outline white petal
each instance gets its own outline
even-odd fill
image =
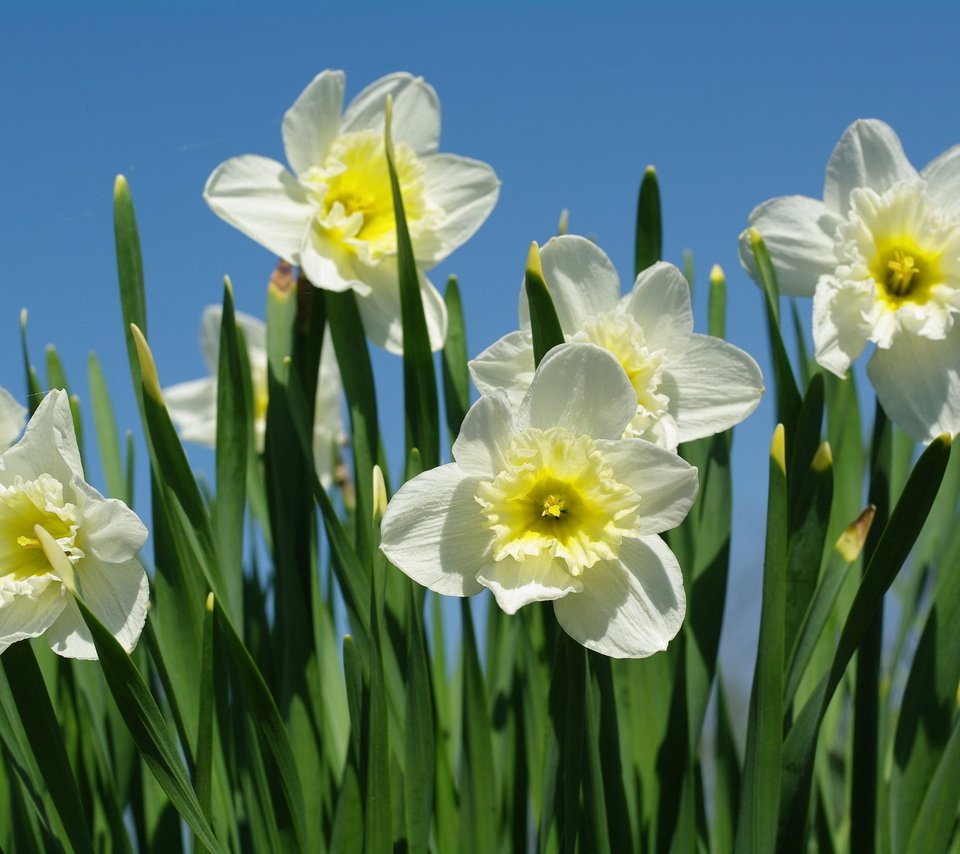
[[[66,486],[76,479],[83,480],[83,471],[78,450],[74,425],[66,392],[55,388],[47,394],[29,421],[22,439],[0,456],[0,482],[8,484],[19,474],[26,480],[34,480],[40,473],[47,473]]]
[[[465,472],[472,475],[486,476],[490,480],[507,467],[506,458],[512,438],[516,431],[509,399],[503,389],[498,389],[474,403],[464,418],[459,435],[453,445],[453,457]]]
[[[946,213],[954,217],[960,216],[960,145],[951,148],[944,152],[928,164],[921,173],[923,178],[927,181],[927,193],[941,205]]]
[[[659,533],[677,527],[686,516],[698,493],[698,470],[677,455],[642,439],[622,439],[597,443],[605,458],[613,467],[615,479],[628,486],[641,497],[639,533],[646,535]]]
[[[677,347],[677,341],[688,338],[693,327],[689,285],[680,270],[670,263],[658,262],[640,273],[632,289],[621,302],[622,310],[634,317],[643,330],[648,347],[652,350]]]
[[[207,305],[204,310],[201,323],[200,343],[205,363],[211,375],[217,377],[219,369],[219,349],[222,320],[222,305]],[[262,320],[242,312],[235,312],[235,320],[238,327],[242,329],[250,360],[254,367],[259,362],[266,365],[266,327]]]
[[[679,631],[685,612],[685,596],[680,568],[674,555],[658,537],[645,537],[637,540],[625,540],[622,545],[619,562],[601,562],[585,571],[583,591],[555,602],[554,609],[559,622],[566,632],[585,647],[614,658],[641,658],[663,650]]]
[[[584,321],[591,316],[611,310],[616,307],[620,299],[620,283],[618,275],[610,260],[596,244],[582,237],[569,234],[550,239],[540,250],[543,273],[562,328],[569,335],[580,329]],[[521,328],[529,329],[529,317],[525,289],[521,288]]]
[[[343,116],[340,127],[342,133],[368,129],[383,133],[385,101],[388,94],[392,96],[393,104],[392,129],[394,140],[405,142],[419,155],[431,154],[437,150],[440,130],[439,101],[433,88],[422,79],[403,72],[398,72],[381,78],[364,89],[349,105]]]
[[[835,280],[823,277],[814,295],[813,306],[813,336],[816,362],[838,376],[844,377],[851,363],[863,352],[870,331],[864,328],[863,316],[871,309],[869,296],[853,287],[836,284]]]
[[[720,432],[742,421],[756,409],[764,390],[762,374],[755,360],[742,350],[718,338],[696,334],[689,336],[682,355],[674,360],[668,350],[660,390],[670,398],[669,410],[677,422],[680,442],[686,442]]]
[[[141,564],[134,559],[118,563],[102,563],[96,560],[84,559],[76,567],[79,591],[88,607],[114,636],[126,652],[131,653],[136,646],[145,622],[149,596],[148,579]],[[72,595],[59,617],[47,633],[47,640],[54,652],[65,657],[81,659],[97,659],[97,653],[90,633]]]
[[[749,216],[750,225],[758,230],[770,254],[776,273],[779,290],[783,295],[800,296],[812,296],[820,275],[832,273],[838,264],[834,248],[833,235],[841,220],[820,201],[802,196],[784,196],[768,200],[754,209]],[[739,236],[739,258],[742,265],[756,282],[760,282],[748,229]]]
[[[499,194],[500,182],[492,168],[487,164],[479,161],[448,154],[439,154],[424,158],[424,191],[429,203],[436,206],[446,213],[435,233],[440,242],[440,247],[430,262],[437,263],[470,238],[485,220],[495,205]]]
[[[527,331],[516,331],[508,334],[489,347],[469,363],[469,369],[475,385],[482,394],[489,394],[499,387],[505,389],[514,408],[519,407],[534,377],[534,357],[531,332]]]
[[[521,562],[507,556],[500,561],[490,562],[479,572],[478,581],[492,592],[500,608],[508,614],[515,614],[518,609],[532,602],[557,600],[570,594],[578,593],[583,587],[582,582],[568,573],[562,566],[562,562],[547,555],[529,556]]]
[[[620,438],[627,425],[636,413],[637,402],[636,393],[617,359],[606,350],[591,344],[564,344],[550,350],[543,359],[522,405],[517,419],[518,425],[544,429],[556,426],[564,427],[577,436],[586,434],[596,438]]]
[[[182,439],[210,447],[215,446],[216,434],[216,410],[217,382],[212,376],[171,386],[163,390],[164,399],[168,412]]]
[[[282,125],[282,132],[287,159],[296,174],[301,175],[313,166],[322,164],[332,142],[339,132],[340,115],[342,110],[345,76],[342,71],[325,70],[315,77],[285,114]]]
[[[364,296],[358,295],[358,306],[367,336],[373,343],[389,352],[403,354],[403,337],[399,285],[395,265],[386,261],[377,267],[369,269],[370,293]],[[419,272],[421,294],[430,343],[433,351],[442,349],[446,336],[447,322],[447,311],[442,297],[426,276]]]
[[[368,294],[370,290],[369,284],[361,279],[357,269],[360,265],[355,263],[355,257],[336,242],[327,239],[320,231],[310,228],[304,234],[304,238],[299,250],[300,266],[304,275],[315,287],[336,292],[342,292],[353,289],[359,296]]]
[[[27,411],[6,389],[0,387],[0,452],[5,450],[16,441],[26,423]]]
[[[438,593],[459,596],[473,595],[482,589],[475,576],[488,557],[493,535],[484,527],[481,509],[475,498],[480,478],[467,476],[455,462],[423,473],[402,486],[389,503],[381,525],[381,548],[390,561],[415,581]]]
[[[103,498],[96,490],[85,484],[75,486],[85,497],[81,527],[78,537],[78,545],[86,552],[104,561],[118,563],[133,558],[146,542],[148,532],[139,517],[120,500]]]
[[[51,574],[48,579],[33,579],[36,594],[32,596],[24,594],[17,595],[0,605],[0,653],[16,642],[41,635],[54,624],[70,598],[60,580]]]
[[[829,210],[845,217],[850,205],[849,198],[851,191],[858,187],[868,187],[881,194],[898,182],[917,178],[917,173],[904,154],[900,140],[890,126],[881,121],[873,119],[862,119],[849,126],[832,152],[827,168],[824,189],[824,201]]]
[[[298,263],[301,244],[314,214],[314,206],[297,180],[279,163],[270,159],[254,155],[246,155],[226,161],[211,174],[204,189],[204,199],[217,215],[277,255],[294,264]]]
[[[917,440],[928,442],[945,432],[955,434],[960,430],[960,326],[955,324],[945,340],[933,341],[912,335],[899,335],[889,349],[877,349],[868,364],[868,373],[879,400],[890,419]]]

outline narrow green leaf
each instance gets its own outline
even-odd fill
[[[714,265],[710,272],[709,281],[710,287],[708,301],[708,333],[712,336],[719,338],[725,338],[726,326],[726,289],[724,272],[719,265]]]
[[[584,807],[584,841],[589,850],[603,853],[611,851],[611,839],[619,837],[611,835],[607,807],[608,801],[607,788],[614,789],[623,783],[619,774],[606,775],[603,759],[605,748],[612,749],[619,757],[619,744],[616,740],[612,743],[602,744],[604,729],[602,720],[600,686],[594,680],[598,668],[602,671],[605,665],[609,674],[609,660],[584,650],[583,654],[592,676],[585,685],[584,718],[585,757],[583,779]],[[631,838],[627,824],[626,835],[618,838],[624,840]],[[616,738],[616,726],[611,735]],[[623,832],[622,824],[617,828]]]
[[[356,550],[362,564],[368,567],[372,554],[372,534],[369,521],[372,517],[372,469],[377,460],[380,441],[374,377],[369,352],[355,295],[352,291],[341,293],[323,291],[330,330],[336,353],[350,416],[351,432],[351,447],[354,471],[354,487],[356,495]]]
[[[430,674],[419,598],[411,585],[408,600],[406,675],[407,677],[404,736],[405,763],[404,802],[408,852],[427,852],[433,801],[437,744],[434,705],[431,689]]]
[[[743,778],[743,785],[735,849],[742,852],[773,852],[776,847],[777,817],[779,813],[783,712],[785,577],[787,560],[787,475],[785,463],[784,428],[779,424],[775,431],[770,455],[767,522],[759,644],[751,697]]]
[[[371,630],[374,641],[371,651],[370,676],[367,707],[362,743],[362,754],[366,760],[364,798],[364,851],[368,854],[379,854],[393,849],[393,832],[390,761],[389,723],[386,690],[381,653],[385,639],[377,596],[375,592],[371,599]],[[374,592],[378,586],[374,583]]]
[[[635,244],[634,277],[638,276],[640,272],[662,259],[662,225],[661,204],[657,173],[652,165],[646,168],[639,188],[635,232]]]
[[[447,337],[444,344],[442,365],[443,387],[447,423],[451,444],[459,434],[461,425],[470,404],[470,392],[466,335],[460,293],[457,278],[450,276],[444,296],[448,317]]]
[[[946,851],[951,839],[956,843],[957,805],[960,801],[960,716],[955,716],[951,733],[929,785],[906,850],[921,852]]]
[[[194,775],[197,799],[204,814],[212,816],[212,772],[214,749],[213,741],[214,737],[214,706],[215,702],[213,598],[211,593],[207,600],[205,612],[201,653],[201,681],[199,687],[199,716],[197,730],[197,738],[196,761]]]
[[[279,785],[286,816],[278,816],[281,830],[292,834],[293,842],[298,850],[304,850],[306,833],[303,796],[293,754],[282,717],[257,665],[239,636],[226,612],[215,599],[213,605],[214,613],[218,626],[222,629],[242,681],[246,703],[256,721],[258,734],[262,738],[277,769]]]
[[[940,563],[932,598],[932,605],[917,647],[904,691],[894,742],[894,763],[891,787],[891,816],[892,846],[894,850],[941,850],[936,847],[917,848],[905,847],[925,833],[922,824],[933,819],[922,815],[930,809],[924,803],[940,796],[932,790],[937,766],[943,767],[950,739],[957,740],[956,725],[957,687],[960,682],[960,632],[956,628],[960,623],[960,572],[956,571],[955,555],[945,555],[946,560]],[[955,794],[954,804],[960,802]]]
[[[538,245],[534,242],[530,246],[525,273],[524,287],[529,309],[535,361],[537,366],[551,348],[565,342],[564,335],[543,274]]]
[[[88,362],[88,383],[92,410],[101,463],[108,494],[112,497],[123,499],[127,494],[120,452],[119,438],[109,391],[96,355],[91,351]]]
[[[463,629],[463,690],[462,699],[463,731],[460,789],[461,793],[461,830],[460,846],[462,850],[497,851],[496,818],[497,793],[492,758],[492,737],[485,685],[477,654],[475,635],[469,597],[460,600]]]
[[[740,766],[735,739],[729,714],[723,680],[718,677],[716,711],[717,716],[715,744],[716,748],[713,814],[710,837],[711,851],[726,852],[733,850],[735,838],[735,830],[740,798]]]
[[[128,183],[123,175],[117,175],[114,186],[114,231],[124,335],[127,346],[128,356],[136,399],[141,404],[141,386],[140,363],[130,324],[136,325],[146,339],[147,333],[146,305],[143,268],[139,235],[133,203]]]
[[[778,422],[784,424],[787,431],[787,444],[791,444],[793,428],[802,403],[780,330],[779,295],[775,271],[762,238],[755,228],[750,233],[752,249],[764,290],[767,324],[773,362],[775,382],[777,417]]]
[[[27,340],[27,311],[24,307],[20,314],[20,330],[21,348],[25,371],[28,409],[32,415],[39,405],[44,395],[37,373],[30,358]]]
[[[70,844],[76,852],[93,852],[90,833],[74,775],[61,736],[61,728],[53,709],[48,692],[29,641],[21,641],[10,646],[0,657],[25,733],[53,804],[62,822]]]
[[[242,593],[242,560],[248,444],[247,426],[253,421],[250,412],[253,403],[245,399],[242,360],[247,359],[246,350],[241,350],[237,330],[231,281],[225,279],[220,334],[217,390],[216,451],[216,481],[217,487],[215,525],[218,561],[223,579],[224,591],[228,597],[224,604],[242,633],[243,628]]]
[[[133,662],[110,632],[89,609],[81,598],[77,597],[76,602],[93,639],[107,683],[145,762],[177,810],[203,844],[210,850],[216,852],[224,850],[215,837],[188,778],[179,756],[178,748],[154,699]]]
[[[951,443],[948,436],[942,436],[931,443],[917,462],[898,502],[876,545],[844,624],[830,670],[805,705],[788,732],[783,747],[782,807],[778,843],[782,850],[802,850],[804,843],[816,740],[826,710],[850,660],[863,639],[885,593],[903,565],[923,525],[937,492],[949,459]]]
[[[417,270],[416,260],[407,225],[401,189],[396,170],[391,129],[391,103],[388,97],[385,120],[385,148],[392,192],[397,235],[397,264],[399,279],[401,315],[404,344],[404,392],[406,423],[406,448],[417,447],[424,460],[425,468],[430,469],[439,465],[439,409],[431,345],[421,297],[421,273]]]

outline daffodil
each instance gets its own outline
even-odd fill
[[[216,441],[216,424],[217,378],[222,310],[220,306],[212,305],[204,309],[200,336],[202,352],[211,376],[174,385],[164,389],[163,393],[168,412],[183,439],[213,448]],[[330,340],[326,335],[322,347],[316,395],[313,443],[314,460],[318,476],[325,488],[331,485],[344,435],[342,412],[340,375]],[[253,418],[256,448],[262,453],[264,443],[268,399],[266,329],[263,321],[241,312],[236,312],[236,322],[243,332],[250,367],[253,396]]]
[[[827,164],[823,201],[800,196],[775,197],[754,209],[749,223],[759,231],[771,254],[782,293],[813,296],[813,335],[817,362],[841,378],[871,342],[875,347],[867,371],[886,414],[914,437],[925,442],[942,433],[960,431],[960,328],[955,324],[960,305],[960,146],[949,149],[919,172],[907,160],[898,137],[889,126],[878,120],[858,120],[845,131]],[[741,235],[741,262],[757,278],[748,232]]]
[[[543,271],[566,341],[592,343],[608,350],[617,358],[630,380],[635,396],[635,411],[624,431],[626,437],[644,438],[672,451],[678,444],[720,432],[743,420],[756,408],[763,391],[762,373],[753,359],[738,348],[718,338],[694,333],[689,287],[678,268],[661,262],[640,273],[631,292],[621,298],[619,277],[607,256],[591,241],[574,235],[553,238],[540,250]],[[516,406],[532,381],[534,363],[532,338],[525,294],[521,288],[520,330],[502,337],[469,364],[476,387],[485,395],[502,386]]]
[[[11,446],[20,434],[26,421],[27,410],[5,389],[0,386],[0,452]]]
[[[97,658],[96,649],[74,598],[75,591],[129,653],[136,645],[145,621],[148,601],[148,580],[137,555],[148,535],[139,518],[122,501],[105,498],[85,481],[67,395],[56,389],[45,397],[29,422],[20,441],[0,455],[0,652],[17,641],[45,634],[49,646],[61,656],[85,659]]]
[[[636,411],[636,396],[632,383],[612,354],[592,344],[565,344],[546,354],[518,411],[503,388],[483,397],[469,410],[453,448],[454,462],[424,473],[405,484],[390,501],[382,521],[381,547],[389,559],[412,579],[438,593],[465,597],[489,588],[501,608],[511,614],[532,601],[553,601],[557,619],[566,632],[582,645],[612,657],[645,657],[665,648],[678,631],[686,609],[679,563],[658,534],[682,522],[697,493],[697,470],[674,454],[644,440],[621,437]]]
[[[495,204],[500,183],[487,163],[437,152],[440,125],[439,104],[435,91],[421,78],[404,73],[390,74],[367,87],[342,111],[345,74],[328,69],[317,76],[286,113],[282,127],[284,146],[292,172],[274,160],[250,154],[221,163],[207,181],[204,196],[211,208],[222,218],[292,264],[297,264],[314,286],[333,291],[355,290],[367,335],[376,344],[393,352],[402,352],[395,217],[384,144],[384,113],[387,96],[393,98],[392,129],[397,170],[416,262],[421,274],[421,290],[432,347],[439,350],[446,335],[446,310],[439,293],[423,275],[476,232]]]

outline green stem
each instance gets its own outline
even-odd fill
[[[879,741],[879,687],[882,640],[883,604],[882,600],[867,630],[857,654],[856,683],[854,705],[852,778],[851,783],[851,840],[857,850],[870,854],[875,850],[877,814],[877,780]],[[890,507],[890,471],[892,463],[892,427],[881,405],[877,400],[871,449],[869,502],[876,507],[876,515],[865,545],[863,565],[865,571],[873,555],[880,535],[887,523]]]

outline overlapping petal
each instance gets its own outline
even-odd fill
[[[313,165],[324,160],[333,141],[339,133],[340,116],[342,111],[346,75],[341,71],[326,70],[318,75],[301,94],[283,117],[282,134],[287,159],[296,174],[304,173]]]

